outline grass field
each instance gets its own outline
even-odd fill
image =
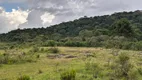
[[[85,48],[71,47],[58,47],[59,51],[59,53],[53,53],[45,50],[50,48],[49,47],[45,47],[41,49],[43,49],[46,51],[35,51],[35,53],[31,55],[38,55],[38,58],[35,59],[37,60],[33,62],[29,62],[10,64],[1,64],[0,67],[0,80],[17,80],[17,78],[23,75],[27,75],[30,76],[31,80],[60,80],[60,74],[63,72],[67,70],[72,70],[72,69],[76,71],[76,80],[110,80],[110,75],[112,75],[113,71],[110,66],[114,64],[115,64],[115,60],[117,60],[119,55],[122,53],[123,53],[127,54],[130,58],[130,61],[133,66],[133,72],[135,69],[136,73],[137,74],[132,74],[130,75],[138,78],[134,79],[131,80],[142,80],[142,75],[136,70],[138,69],[142,69],[142,52],[140,51],[134,51],[120,50],[112,49],[94,48],[89,48],[83,47]],[[17,51],[11,50],[9,50],[9,54],[11,52],[18,54],[17,55],[22,53],[23,52],[27,53],[25,54],[27,55],[31,54],[29,52],[30,49],[20,49],[18,50],[14,49]],[[97,65],[95,70],[93,69],[91,69],[89,68],[89,64],[91,63]],[[5,51],[4,50],[0,50],[0,55],[4,54]],[[92,74],[98,72],[97,77],[92,76],[94,75]],[[90,69],[90,70],[85,69],[88,68]],[[92,72],[93,70],[95,71],[93,72]],[[31,59],[33,58],[32,56]]]

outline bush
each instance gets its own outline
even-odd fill
[[[49,46],[53,47],[57,45],[56,42],[57,41],[51,40],[48,41],[43,44],[43,46]]]
[[[0,67],[2,67],[2,64],[0,62]]]
[[[39,50],[39,48],[35,46],[32,48],[32,52],[38,52]]]
[[[43,52],[46,50],[43,48],[41,48],[40,51]]]
[[[128,73],[128,79],[126,80],[138,80],[139,74],[138,76],[138,71],[134,69],[131,69]]]
[[[8,54],[4,54],[0,56],[0,64],[8,64],[9,62],[9,55]]]
[[[115,64],[114,62],[114,67],[113,68],[114,72],[112,74],[114,80],[117,80],[115,79],[120,80],[122,79],[127,80],[134,80],[130,78],[133,78],[131,77],[132,75],[134,78],[134,74],[135,74],[133,70],[133,66],[130,62],[130,56],[129,58],[128,54],[124,53],[122,53],[118,56],[118,60],[116,60]]]
[[[134,47],[137,48],[133,50],[142,50],[142,41],[138,41],[140,42],[136,42]]]
[[[82,47],[87,46],[87,43],[85,42],[73,41],[67,41],[66,43],[65,41],[65,46],[74,47]]]
[[[58,48],[54,47],[53,48],[49,48],[49,50],[48,51],[52,53],[59,53],[60,52]]]
[[[125,42],[123,45],[122,49],[125,49],[130,50],[128,49],[135,50],[142,50],[141,46],[142,48],[142,42],[140,41],[138,42]]]
[[[43,73],[43,71],[39,69],[38,71],[38,75],[39,74]]]
[[[24,75],[24,76],[19,77],[17,80],[31,80],[29,76]]]
[[[142,68],[138,68],[138,71],[141,76],[142,74]]]
[[[74,70],[69,70],[71,71],[66,71],[61,74],[61,80],[75,80],[76,75],[76,71]]]
[[[36,54],[36,58],[40,58],[40,57],[39,53],[37,56]]]
[[[2,55],[0,55],[0,64],[18,64],[28,62],[35,62],[36,60],[35,56],[31,54],[32,55],[26,55],[25,53],[17,54],[11,54],[5,53]]]
[[[98,63],[91,62],[87,62],[86,61],[85,66],[86,71],[87,71],[92,74],[94,78],[98,78],[99,77],[101,72],[101,68],[100,68]]]

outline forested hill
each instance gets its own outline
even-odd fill
[[[9,33],[3,34],[0,35],[0,41],[3,42],[40,42],[38,43],[46,42],[50,40],[60,43],[60,45],[79,46],[101,46],[105,44],[111,40],[120,39],[117,41],[121,41],[134,42],[140,42],[141,44],[142,36],[142,13],[139,9],[138,11],[130,12],[125,12],[115,13],[111,15],[98,16],[92,17],[86,17],[86,16],[76,20],[68,22],[66,22],[56,25],[45,28],[39,28],[27,29],[19,30],[21,29],[10,31]],[[79,42],[76,44],[77,40]],[[66,43],[67,44],[62,44],[62,43]],[[81,44],[81,42],[83,43],[85,44]]]

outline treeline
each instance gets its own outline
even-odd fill
[[[45,28],[41,28],[25,29],[21,30],[21,29],[14,30],[8,33],[0,35],[0,41],[3,42],[14,42],[22,44],[23,43],[30,43],[37,44],[43,46],[53,46],[49,44],[52,43],[53,43],[58,46],[72,46],[79,47],[83,46],[88,47],[99,47],[114,48],[127,49],[142,50],[141,48],[142,46],[142,12],[140,11],[137,11],[133,12],[125,12],[117,13],[110,15],[99,16],[91,17],[86,17],[86,16],[77,20],[66,22],[56,25]]]

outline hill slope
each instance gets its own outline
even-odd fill
[[[127,12],[115,13],[111,15],[98,16],[92,17],[84,17],[74,21],[66,22],[56,25],[45,28],[24,29],[23,30],[17,29],[19,30],[14,30],[8,33],[0,35],[0,41],[5,42],[21,42],[19,43],[28,42],[33,42],[40,43],[46,42],[50,40],[55,40],[53,41],[60,43],[56,45],[78,46],[104,46],[104,43],[108,42],[108,41],[116,39],[116,38],[120,40],[117,41],[124,41],[131,42],[131,43],[128,44],[133,44],[132,42],[140,42],[141,44],[142,36],[142,12],[140,11],[137,11],[133,12]],[[132,30],[127,30],[130,29]],[[65,43],[67,44],[62,44]],[[69,42],[70,40],[70,44]],[[111,46],[113,46],[112,44]]]

